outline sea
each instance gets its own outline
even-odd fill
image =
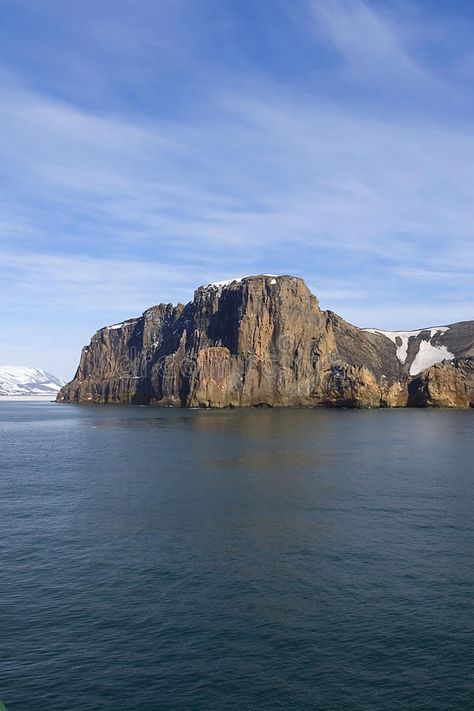
[[[46,402],[2,402],[0,408],[0,697],[8,711],[119,711],[258,711],[262,710],[381,711],[470,711],[474,706],[474,411],[422,410],[333,410],[311,409],[186,410],[130,406],[57,404]]]

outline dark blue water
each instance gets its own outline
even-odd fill
[[[289,709],[356,710],[404,709],[429,711],[474,709],[474,437],[474,411],[184,411],[112,406],[83,406],[9,402],[0,405],[0,696],[10,711],[129,710]]]

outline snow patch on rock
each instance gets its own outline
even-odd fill
[[[244,279],[253,278],[250,274],[249,276],[237,277],[236,278],[219,281],[203,285],[203,288],[210,289],[221,289],[234,283],[241,283]],[[271,274],[263,274],[257,276],[261,276],[271,278],[271,284],[276,284],[276,279],[281,275]]]
[[[452,360],[455,356],[443,345],[433,346],[430,341],[422,340],[420,344],[418,352],[409,370],[410,375],[415,375],[437,363],[441,362],[444,360]]]
[[[105,326],[106,330],[116,330],[120,329],[124,326],[130,324],[137,323],[135,322],[139,319],[129,319],[129,320],[119,323],[108,326]]]
[[[446,333],[450,328],[446,326],[434,327],[410,331],[386,331],[381,329],[365,328],[364,331],[371,333],[383,335],[390,339],[397,347],[396,355],[402,365],[406,363],[410,339],[426,333],[427,337],[420,341],[418,353],[410,367],[410,375],[414,375],[431,366],[446,359],[450,360],[455,358],[454,354],[450,353],[446,347],[441,345],[432,345],[431,340],[436,336]]]
[[[398,331],[394,332],[368,328],[363,330],[371,333],[383,335],[390,339],[397,347],[396,356],[403,365],[406,361],[408,350],[408,345],[410,337],[416,337],[421,331]],[[402,343],[398,343],[400,339]]]

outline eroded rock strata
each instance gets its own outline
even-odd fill
[[[65,402],[116,402],[194,407],[288,406],[402,407],[407,406],[442,406],[467,407],[472,404],[474,373],[474,322],[415,332],[417,336],[407,337],[374,330],[361,330],[330,311],[321,310],[317,299],[298,277],[258,275],[227,283],[209,285],[196,289],[193,301],[185,305],[159,305],[146,310],[141,317],[100,329],[82,351],[79,367],[73,380],[61,389],[57,400]],[[433,366],[413,377],[406,364],[426,361],[432,351],[438,360],[440,355],[467,356],[450,363]],[[461,335],[457,347],[451,328],[457,328]],[[440,343],[440,338],[446,339],[451,349]]]

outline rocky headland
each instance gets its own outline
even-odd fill
[[[60,390],[57,399],[62,402],[130,403],[190,407],[296,406],[363,407],[474,407],[474,321],[407,332],[391,332],[355,327],[333,312],[323,310],[302,279],[292,276],[258,275],[199,287],[188,305],[161,304],[147,309],[140,317],[100,329],[83,349],[75,378]]]

